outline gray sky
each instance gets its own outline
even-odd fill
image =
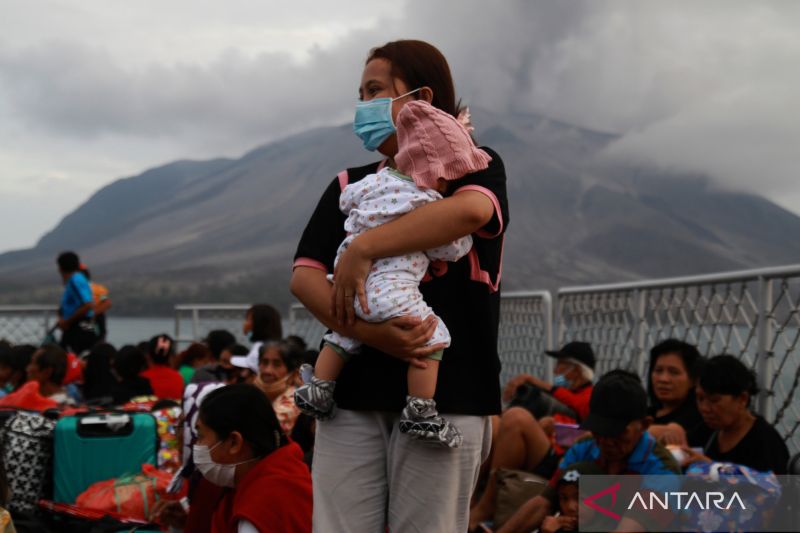
[[[370,47],[399,38],[424,38],[439,47],[450,60],[459,93],[466,102],[498,110],[529,110],[582,126],[623,134],[609,150],[610,155],[652,162],[664,167],[710,174],[721,187],[757,192],[800,214],[800,103],[800,2],[703,1],[643,2],[636,1],[538,2],[523,0],[485,3],[476,0],[371,2],[357,0],[280,2],[263,0],[137,0],[0,0],[0,229],[0,251],[29,246],[102,185],[176,159],[236,156],[258,145],[312,126],[350,121],[363,60]]]

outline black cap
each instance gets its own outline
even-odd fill
[[[595,356],[590,344],[585,342],[574,341],[564,345],[559,351],[546,351],[545,353],[550,356],[558,359],[569,358],[580,362],[593,370],[595,366]]]
[[[647,395],[640,382],[632,377],[620,374],[614,374],[602,377],[594,387],[590,398],[589,415],[579,426],[599,436],[614,437],[622,434],[629,423],[647,416]]]

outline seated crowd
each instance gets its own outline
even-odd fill
[[[183,459],[173,480],[174,492],[188,489],[187,500],[161,499],[151,512],[152,521],[186,531],[237,531],[311,532],[311,492],[310,461],[313,448],[314,424],[294,406],[293,391],[299,380],[299,365],[313,362],[316,355],[299,336],[282,337],[280,314],[269,305],[253,305],[244,317],[243,332],[250,341],[250,348],[237,343],[236,337],[227,330],[212,330],[202,342],[192,343],[182,351],[176,350],[176,342],[167,334],[156,335],[148,341],[118,348],[100,341],[78,357],[56,344],[15,345],[0,340],[0,409],[29,410],[63,415],[97,409],[141,410],[142,406],[158,409],[166,405],[182,406],[182,420],[174,432]],[[0,454],[0,496],[7,490]],[[269,506],[253,494],[271,494]]]
[[[151,517],[164,525],[187,531],[311,531],[311,457],[313,453],[314,422],[299,413],[293,399],[301,363],[312,362],[314,355],[297,336],[282,339],[279,314],[263,304],[249,310],[243,328],[253,345],[240,345],[229,331],[211,331],[203,343],[194,343],[178,354],[173,339],[163,334],[137,346],[114,347],[106,342],[95,345],[81,361],[69,356],[56,344],[41,347],[0,345],[0,405],[41,410],[83,405],[120,406],[146,396],[183,402],[183,465],[176,477],[178,487],[185,482],[189,488],[188,506],[175,500],[159,500]],[[527,532],[538,529],[543,532],[578,531],[577,481],[581,475],[647,474],[674,475],[699,462],[729,462],[778,475],[787,473],[789,454],[781,435],[764,419],[751,410],[757,390],[755,374],[736,357],[725,354],[705,359],[692,344],[670,338],[651,348],[646,384],[635,374],[622,369],[612,370],[595,380],[596,357],[589,343],[571,342],[546,354],[554,359],[554,378],[550,381],[524,373],[510,380],[503,392],[507,408],[494,418],[492,450],[483,467],[470,512],[470,531]],[[537,481],[515,496],[515,486],[501,483],[506,472],[523,471]],[[616,527],[631,530],[648,529],[650,517],[632,514]],[[501,517],[501,503],[510,498],[516,503]]]
[[[511,379],[503,395],[510,404],[496,422],[496,434],[482,492],[474,498],[470,518],[470,531],[527,532],[538,529],[543,532],[578,531],[576,480],[582,475],[649,474],[666,475],[679,474],[692,465],[704,462],[727,462],[778,475],[786,474],[790,456],[782,437],[764,418],[751,412],[753,397],[758,393],[755,374],[736,357],[724,354],[704,359],[693,345],[670,338],[656,345],[650,352],[647,391],[636,374],[621,369],[607,372],[592,386],[583,367],[593,370],[595,361],[589,345],[569,343],[559,351],[547,353],[557,358],[555,385],[527,374]],[[502,495],[497,488],[497,478],[509,469],[526,471],[539,477],[542,482],[523,489],[512,486]],[[590,527],[637,531],[659,526],[650,515],[633,515],[616,524],[603,526],[593,522]],[[586,434],[564,449],[558,433],[574,430],[565,408]],[[511,516],[499,516],[503,498],[518,502]],[[520,501],[513,491],[537,493]],[[540,391],[532,395],[526,386],[536,386]]]

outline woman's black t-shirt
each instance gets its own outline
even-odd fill
[[[419,288],[426,302],[446,325],[451,335],[451,346],[445,350],[439,370],[435,398],[439,412],[484,416],[499,413],[501,409],[499,376],[500,366],[497,349],[500,297],[499,290],[504,234],[509,222],[505,171],[501,158],[489,148],[482,148],[493,158],[488,168],[452,182],[445,196],[454,194],[461,190],[475,190],[487,195],[496,207],[491,221],[473,235],[473,250],[457,262],[433,263]],[[334,401],[343,409],[399,412],[405,406],[407,393],[407,363],[364,345],[346,364],[337,381]],[[342,182],[336,178],[323,194],[301,238],[295,257],[295,266],[316,264],[332,273],[337,249],[346,236],[344,226],[346,215],[338,209]],[[379,164],[375,163],[363,167],[347,169],[347,183],[353,183],[378,170]]]
[[[649,408],[649,414],[654,417],[653,424],[660,425],[665,425],[671,423],[678,423],[685,431],[689,447],[704,447],[713,432],[704,422],[698,410],[696,402],[692,395],[680,406],[671,412],[659,417],[655,414],[657,410],[654,406]]]
[[[787,473],[789,453],[785,443],[778,432],[761,415],[756,415],[756,419],[752,427],[736,446],[724,453],[720,452],[716,432],[712,436],[705,449],[705,455],[715,461],[737,463],[761,471],[771,471],[778,475],[783,475]]]

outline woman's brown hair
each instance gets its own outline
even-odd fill
[[[247,314],[250,315],[252,323],[252,330],[250,338],[251,342],[277,341],[282,338],[282,326],[280,313],[273,307],[267,304],[254,304],[248,309]]]
[[[400,40],[391,42],[371,50],[366,62],[379,58],[389,60],[391,67],[391,75],[402,80],[411,90],[423,87],[429,87],[433,93],[432,105],[456,117],[461,110],[460,101],[456,101],[455,90],[449,66],[445,57],[437,48],[426,42],[417,40]]]

